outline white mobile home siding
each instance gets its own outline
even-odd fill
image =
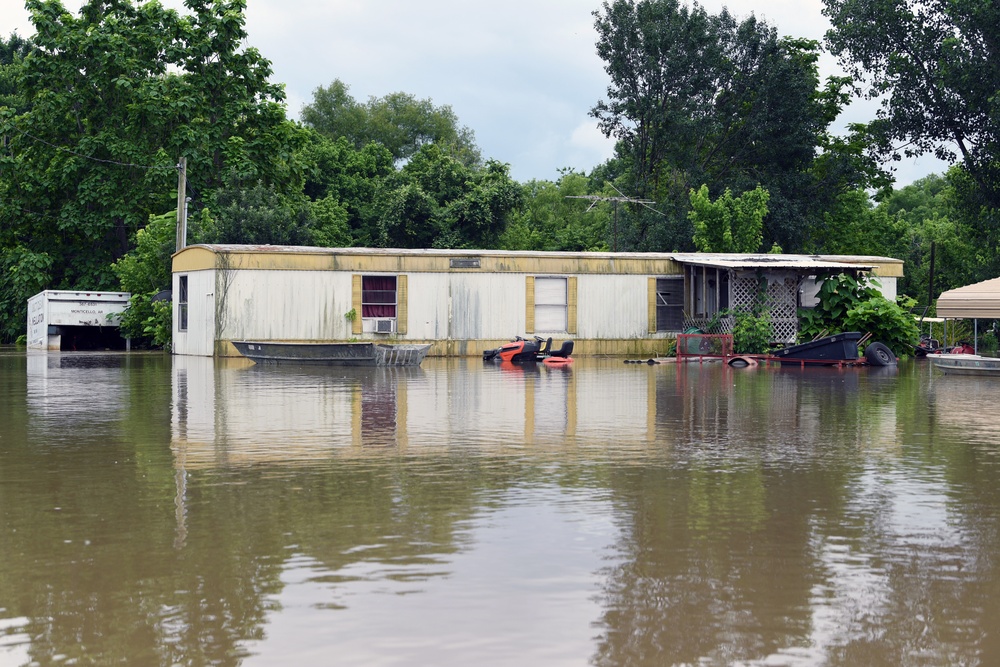
[[[213,355],[214,338],[221,340],[349,340],[354,336],[346,313],[352,309],[351,292],[353,272],[291,271],[240,271],[225,279],[224,272],[202,271],[189,273],[188,332],[176,332],[174,349],[178,354]],[[526,333],[526,274],[466,274],[416,273],[408,275],[407,333],[398,337],[417,341],[456,340],[506,340]],[[634,339],[647,337],[646,276],[577,276],[577,336],[583,338]],[[570,336],[569,331],[544,331],[538,327],[533,333]],[[226,289],[218,285],[228,281]]]
[[[344,316],[351,308],[351,275],[331,272],[307,271],[274,271],[264,270],[235,272],[227,289],[219,289],[220,295],[224,295],[219,302],[221,312],[219,338],[227,340],[335,340],[352,338],[350,323]],[[217,281],[224,281],[224,272],[220,272]]]
[[[418,340],[456,340],[505,339],[524,331],[525,291],[523,274],[444,273],[409,274],[408,337]]]
[[[648,333],[647,293],[649,276],[611,275],[581,275],[578,279],[578,336],[582,339],[634,339],[652,337],[663,337],[667,334],[652,334]]]

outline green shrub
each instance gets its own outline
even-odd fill
[[[995,354],[1000,346],[996,333],[992,330],[988,330],[981,338],[980,345],[981,351],[987,352],[993,354]]]
[[[738,354],[764,354],[770,350],[770,344],[774,336],[773,325],[769,311],[765,309],[757,309],[757,312],[739,309],[731,311],[734,318],[733,335],[734,352]]]
[[[172,338],[172,301],[158,301],[152,303],[152,314],[146,319],[143,331],[145,335],[151,338],[153,345],[158,347],[169,348]]]
[[[871,341],[883,342],[898,356],[908,356],[920,336],[917,324],[909,310],[915,303],[913,299],[901,295],[896,303],[886,299],[875,287],[878,283],[872,279],[858,280],[846,274],[824,280],[818,293],[819,303],[814,309],[799,309],[799,337],[800,341],[809,340],[821,335],[831,335],[842,332],[853,331],[871,334]]]
[[[121,289],[132,294],[129,305],[122,316],[120,328],[123,335],[141,343],[146,342],[155,346],[164,347],[169,345],[171,336],[171,302],[153,302],[152,297],[158,292],[171,286],[171,255],[175,247],[176,214],[168,213],[160,216],[151,216],[147,226],[136,234],[136,247],[118,260],[112,267],[120,281]]]

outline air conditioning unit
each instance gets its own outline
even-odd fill
[[[393,333],[395,330],[395,319],[375,319],[375,333]]]

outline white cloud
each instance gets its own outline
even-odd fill
[[[599,156],[598,161],[602,163],[613,156],[616,140],[605,136],[598,127],[595,119],[587,119],[579,124],[573,131],[570,138],[570,145],[584,152]]]

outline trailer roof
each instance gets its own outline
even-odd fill
[[[731,269],[779,269],[796,271],[800,273],[829,273],[847,270],[872,271],[878,276],[899,277],[903,276],[903,261],[895,258],[871,256],[731,253],[619,252],[558,252],[469,249],[428,249],[352,248],[329,248],[298,246],[212,244],[190,246],[175,253],[175,270],[190,263],[177,263],[178,256],[201,251],[219,255],[232,255],[285,257],[284,263],[306,261],[292,258],[312,257],[320,265],[323,257],[358,258],[400,260],[408,264],[434,266],[463,258],[483,259],[482,268],[502,266],[508,271],[544,262],[546,266],[600,265],[598,272],[608,272],[607,266],[623,267],[631,265],[636,272],[660,272],[671,263]]]

